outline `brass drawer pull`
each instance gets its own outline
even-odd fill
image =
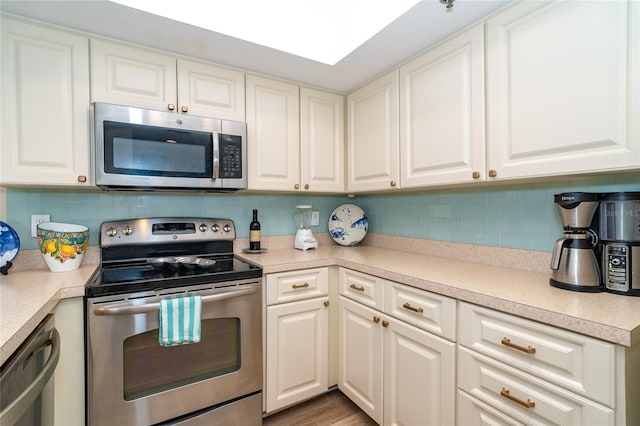
[[[323,304],[326,308],[327,307],[330,305],[330,302],[328,301],[324,301]]]
[[[402,307],[409,310],[413,311],[417,313],[423,313],[423,308],[421,307],[416,307],[418,308],[413,307],[407,302],[405,303],[404,303]]]
[[[373,317],[373,322],[377,324],[378,323],[380,322],[380,317],[376,316]]]
[[[510,339],[506,337],[504,337],[501,342],[504,345],[525,353],[530,354],[534,354],[536,351],[535,347],[534,347],[530,345],[526,348],[522,346],[511,343]]]
[[[306,282],[303,284],[293,284],[293,289],[308,288],[309,286],[310,285]]]
[[[527,399],[527,401],[523,401],[515,397],[510,395],[510,392],[508,388],[503,387],[500,393],[500,395],[526,408],[534,408],[535,406],[535,401],[531,400],[532,399]]]
[[[356,290],[356,291],[360,291],[364,292],[364,287],[360,286],[355,285],[357,284],[350,284],[349,288]]]
[[[385,320],[382,321],[382,326],[386,328],[387,327],[389,326],[389,322]]]

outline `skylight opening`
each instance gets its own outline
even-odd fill
[[[257,44],[330,65],[337,63],[419,2],[420,0],[240,0],[214,1],[190,0],[173,1],[142,0],[113,0],[114,2],[146,12]]]

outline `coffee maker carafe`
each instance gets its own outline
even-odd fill
[[[559,212],[563,227],[564,237],[557,240],[554,246],[551,263],[552,275],[550,282],[552,286],[574,291],[591,292],[598,292],[603,291],[599,266],[594,249],[598,241],[597,233],[590,228],[595,213],[599,205],[599,194],[578,192],[554,194],[554,201]]]

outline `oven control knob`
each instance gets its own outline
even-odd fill
[[[229,224],[225,224],[223,227],[223,231],[228,233],[229,232],[231,231],[231,226]]]
[[[218,224],[214,224],[211,226],[211,230],[215,233],[217,233],[219,230],[219,226]]]
[[[133,228],[131,226],[127,225],[123,227],[123,233],[126,235],[131,235],[133,232]]]
[[[113,237],[117,235],[117,228],[113,227],[110,227],[106,229],[106,235],[110,237]]]
[[[199,230],[202,232],[206,232],[207,230],[208,229],[206,224],[204,223],[203,223],[199,225]]]

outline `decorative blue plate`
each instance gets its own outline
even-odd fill
[[[0,268],[4,268],[7,263],[12,261],[18,254],[20,246],[19,236],[12,227],[1,221],[0,222]]]
[[[341,245],[350,246],[358,244],[365,237],[368,230],[368,219],[365,213],[359,206],[352,204],[343,204],[335,209],[330,215],[328,223],[328,229],[329,233],[335,242]]]

